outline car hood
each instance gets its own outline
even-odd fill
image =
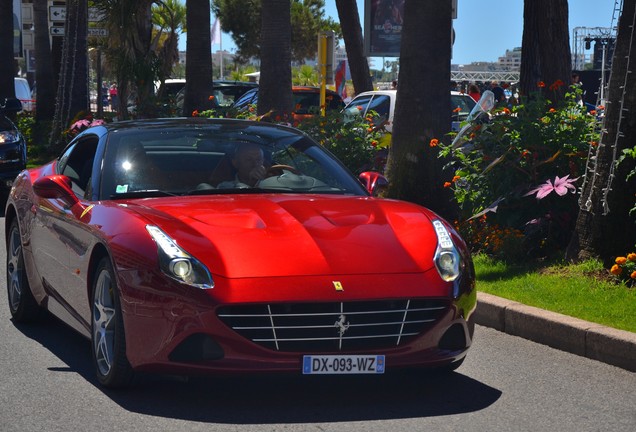
[[[418,273],[431,269],[438,240],[430,220],[436,215],[426,209],[409,203],[365,197],[277,195],[225,195],[172,198],[160,198],[138,201],[128,208],[134,209],[173,238],[185,250],[207,265],[212,273],[228,278],[278,276],[367,274],[380,273]]]

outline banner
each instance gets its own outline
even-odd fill
[[[347,99],[346,82],[346,60],[341,60],[338,64],[335,71],[335,84],[337,93],[341,96],[343,100]]]

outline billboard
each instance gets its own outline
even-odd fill
[[[399,57],[404,8],[404,0],[365,0],[365,30],[364,47],[366,56],[378,56]]]

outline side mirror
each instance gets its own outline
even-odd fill
[[[388,188],[389,183],[387,179],[381,174],[377,172],[371,171],[367,171],[360,174],[358,178],[372,196],[379,196],[382,192]]]
[[[33,190],[39,197],[49,199],[60,199],[70,207],[74,206],[79,200],[72,190],[71,185],[71,180],[69,177],[62,175],[52,175],[39,178],[33,183]]]
[[[8,98],[3,101],[2,105],[0,105],[0,110],[3,112],[18,112],[22,110],[22,105],[19,99],[12,98]]]

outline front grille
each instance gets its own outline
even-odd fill
[[[220,307],[217,313],[222,321],[242,336],[261,346],[278,351],[293,352],[319,352],[386,348],[398,346],[407,342],[436,322],[449,306],[448,302],[443,300],[392,300],[386,301],[319,303],[270,304],[239,305]]]

